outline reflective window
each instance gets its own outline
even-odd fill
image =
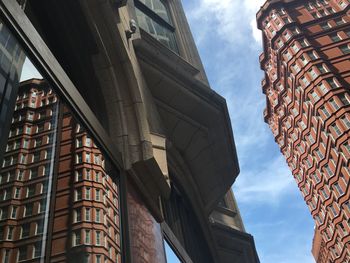
[[[162,0],[135,0],[136,12],[137,19],[140,27],[148,33],[152,35],[153,37],[173,51],[178,53],[178,49],[176,44],[175,35],[175,30],[171,23],[171,20],[168,14],[168,10]]]
[[[51,251],[49,262],[55,261],[55,255],[68,256],[73,254],[89,261],[97,256],[105,258],[109,256],[121,263],[119,185],[119,172],[99,147],[97,142],[77,119],[72,109],[50,84],[36,69],[5,25],[0,20],[0,262],[14,262],[37,259],[44,258],[45,252]],[[82,244],[92,244],[94,229],[86,228],[85,222],[92,220],[96,215],[96,222],[101,222],[98,227],[102,244],[105,233],[112,230],[116,238],[109,238],[108,242],[114,248],[109,251],[88,252]],[[93,193],[106,194],[108,188],[111,195],[106,195],[104,203],[99,202],[97,210],[92,202],[85,202],[84,199],[93,199]],[[61,240],[65,245],[57,246],[54,240]],[[52,237],[52,243],[46,241],[48,236]],[[63,262],[69,262],[68,258],[60,258]],[[95,209],[100,213],[93,215]],[[103,211],[112,211],[105,215]],[[94,183],[94,175],[96,175],[96,183]],[[101,179],[105,184],[98,183]]]
[[[167,263],[182,263],[182,262],[179,258],[175,253],[171,247],[166,240],[164,240],[164,244],[166,256]]]

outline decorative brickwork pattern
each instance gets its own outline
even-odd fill
[[[22,83],[19,90],[11,128],[5,155],[0,172],[0,256],[1,262],[41,262],[40,258],[50,256],[50,262],[121,262],[120,226],[118,176],[115,171],[105,159],[103,155],[87,132],[76,120],[71,112],[43,80],[34,79]]]
[[[262,82],[263,91],[267,97],[267,106],[264,112],[264,118],[270,127],[277,142],[289,166],[316,223],[317,229],[322,237],[313,245],[322,247],[315,250],[322,252],[314,256],[318,262],[350,262],[349,237],[350,226],[349,181],[350,171],[349,167],[350,149],[350,95],[349,91],[350,77],[350,29],[349,4],[347,0],[335,1],[278,1],[266,2],[257,14],[258,26],[263,32],[263,41],[264,51],[260,58],[261,67],[265,72],[265,77]]]

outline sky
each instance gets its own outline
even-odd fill
[[[29,57],[26,57],[24,62],[23,67],[22,73],[20,79],[20,81],[24,81],[28,79],[34,78],[38,78],[41,79],[42,77],[41,75],[36,68],[28,58]]]
[[[183,3],[190,26],[212,88],[226,99],[231,118],[241,171],[233,187],[247,232],[254,236],[256,246],[261,263],[308,263],[315,262],[311,254],[311,250],[314,227],[314,222],[288,167],[274,140],[270,130],[263,120],[263,111],[266,101],[261,88],[261,81],[264,75],[259,66],[258,57],[262,51],[261,36],[260,30],[256,29],[255,15],[264,1],[260,0],[184,0]]]

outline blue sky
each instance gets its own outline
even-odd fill
[[[263,74],[259,67],[258,57],[261,52],[261,33],[256,28],[255,15],[264,0],[184,0],[183,4],[198,48],[212,88],[226,98],[231,118],[240,164],[241,172],[233,187],[245,225],[247,231],[254,236],[259,256],[262,263],[305,263],[314,262],[311,252],[314,224],[308,209],[305,204],[288,167],[278,148],[268,127],[263,121],[262,113],[265,106],[265,99],[261,90],[261,81]]]

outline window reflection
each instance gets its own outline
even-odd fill
[[[166,240],[164,240],[164,244],[165,250],[166,255],[167,263],[182,263],[178,257],[170,246]]]
[[[7,138],[7,133],[10,125],[9,118],[11,118],[12,113],[14,105],[16,99],[15,94],[17,93],[20,76],[25,58],[25,54],[21,48],[17,43],[15,39],[11,34],[7,27],[0,21],[0,160],[3,156],[3,150],[6,144]]]
[[[102,262],[121,262],[119,178],[118,172],[98,146],[85,128],[78,121],[70,108],[55,92],[48,82],[42,78],[6,27],[0,23],[0,167],[0,263],[21,262],[43,262],[44,257],[50,257],[50,261],[58,260],[68,262],[70,257],[76,257],[77,262],[91,262],[93,258]]]
[[[163,2],[159,0],[135,0],[136,10],[136,14],[138,22],[140,27],[164,45],[178,54],[178,50],[175,38],[174,29],[170,22],[167,10]]]
[[[141,2],[145,5],[155,13],[163,19],[169,23],[170,23],[169,16],[168,18],[167,10],[164,4],[161,0],[140,0],[140,2]]]

